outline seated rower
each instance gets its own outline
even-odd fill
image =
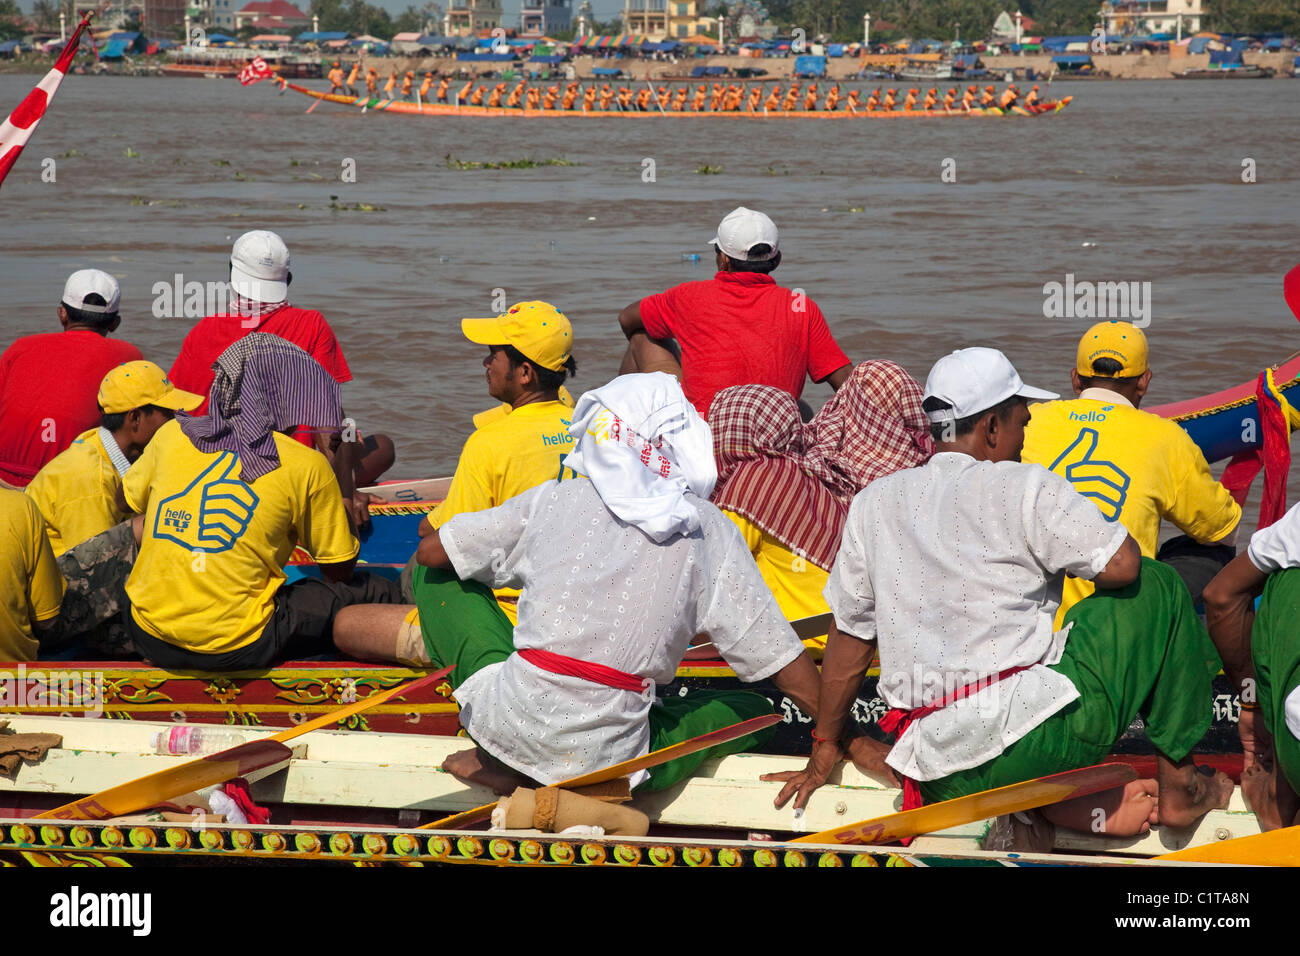
[[[328,72],[327,77],[331,85],[329,92],[331,94],[346,92],[345,76],[342,70],[340,62],[336,60],[332,64],[331,68]]]
[[[296,307],[286,297],[292,281],[290,254],[279,234],[257,229],[240,236],[233,245],[229,261],[229,287],[232,299],[228,307],[199,321],[186,336],[168,375],[176,387],[205,396],[214,380],[213,361],[232,344],[252,332],[270,333],[304,348],[340,385],[352,380],[352,373],[334,332],[320,312]],[[368,498],[354,489],[372,484],[395,462],[394,442],[385,434],[358,436],[354,427],[335,455],[318,442],[316,447],[330,455],[350,515],[358,525],[366,521]],[[297,437],[306,445],[315,441],[311,433],[303,432]]]
[[[573,445],[569,432],[573,407],[562,397],[564,378],[575,373],[570,320],[547,302],[522,302],[495,318],[461,320],[465,337],[490,349],[483,361],[490,396],[506,404],[504,415],[495,408],[476,417],[479,428],[467,438],[446,497],[418,526],[423,538],[458,514],[490,509],[548,480],[561,480],[575,476],[564,462]],[[414,666],[430,665],[421,637],[419,617],[407,607],[401,628],[375,629],[360,608],[342,611],[334,628],[334,640],[340,651],[353,659],[395,661]],[[500,588],[495,596],[511,627],[517,622],[518,590]]]
[[[927,92],[923,101],[923,109],[930,112],[935,106],[938,99],[937,89],[932,87]]]
[[[586,89],[583,95],[583,112],[594,112],[596,107],[596,103],[598,92],[596,87],[593,85]],[[660,100],[662,104],[666,96],[666,93],[661,92]]]
[[[917,88],[911,88],[907,91],[902,108],[903,111],[913,111],[920,92]]]
[[[996,88],[992,85],[987,85],[980,99],[980,104],[981,108],[987,109],[996,105]]]
[[[724,87],[718,83],[714,83],[712,89],[712,93],[710,101],[710,111],[715,112],[720,111],[722,99],[725,92]]]
[[[474,85],[473,79],[469,79],[465,84],[457,93],[457,105],[465,105],[469,104],[471,95]]]
[[[561,108],[566,111],[572,110],[575,102],[579,95],[580,88],[578,83],[569,83],[566,87],[561,103]]]
[[[967,88],[962,97],[962,109],[966,111],[970,111],[975,108],[978,95],[978,91],[976,86],[972,85]]]
[[[846,105],[847,110],[851,113],[856,113],[858,105],[860,93],[857,89],[852,89],[848,95]]]
[[[385,82],[383,89],[383,96],[388,99],[392,99],[399,80],[398,70],[394,67],[389,78]]]
[[[671,377],[660,373],[625,376],[580,398],[570,432],[577,445],[571,459],[588,478],[545,483],[493,509],[458,515],[420,542],[416,585],[424,640],[435,666],[455,665],[450,677],[463,726],[477,747],[449,756],[442,767],[462,780],[510,793],[517,785],[552,784],[772,711],[763,695],[736,690],[655,698],[654,686],[672,681],[693,634],[706,632],[743,681],[770,679],[801,708],[816,708],[816,668],[766,590],[735,528],[707,500],[714,478],[710,433]],[[759,733],[634,774],[631,785],[658,791],[681,781],[705,760],[754,748],[768,737]],[[484,586],[523,588],[514,634]]]
[[[776,84],[773,88],[770,94],[766,99],[764,103],[764,110],[768,112],[774,112],[778,110],[781,102],[780,89],[780,84]]]
[[[436,102],[443,103],[447,103],[448,92],[451,81],[449,77],[443,77],[439,82],[438,89],[435,96]]]
[[[816,83],[812,83],[804,97],[803,111],[815,111],[818,99],[818,88]]]
[[[881,96],[881,89],[878,87],[869,94],[866,103],[866,109],[870,112],[875,111],[880,108]]]
[[[124,586],[135,557],[135,535],[123,495],[123,480],[132,462],[138,459],[158,429],[172,419],[175,411],[190,411],[204,402],[203,396],[176,389],[158,366],[145,360],[120,365],[105,376],[97,396],[102,415],[100,428],[85,432],[38,473],[26,490],[43,515],[50,544],[68,588],[59,617],[42,640],[43,652],[75,639],[96,659],[128,657],[132,654],[119,613],[125,603]],[[79,547],[110,530],[112,542]]]
[[[999,99],[998,106],[1004,111],[1010,111],[1015,104],[1019,96],[1018,90],[1013,83],[1007,87]]]
[[[528,110],[534,110],[538,108],[540,104],[541,90],[537,87],[530,87],[526,90],[525,97],[525,105]]]
[[[1129,323],[1110,320],[1093,325],[1080,337],[1070,378],[1076,398],[1035,405],[1025,436],[1023,460],[1043,466],[1065,478],[1111,522],[1117,522],[1131,533],[1144,556],[1165,561],[1176,568],[1196,603],[1209,580],[1233,558],[1241,509],[1226,488],[1214,478],[1201,450],[1177,423],[1139,409],[1151,381],[1148,341],[1143,331]],[[1065,612],[1093,591],[1091,583],[1067,576],[1056,621],[1060,628]],[[1166,519],[1184,533],[1160,546],[1160,528]]]
[[[547,86],[543,98],[542,107],[545,111],[555,109],[555,105],[560,95],[560,90],[558,85]]]
[[[648,89],[641,89],[636,96],[635,102],[636,110],[640,112],[645,112],[649,110],[652,91]]]
[[[746,108],[747,112],[757,112],[761,109],[762,103],[763,91],[761,85],[756,85],[749,90]]]
[[[895,109],[896,103],[896,91],[893,89],[888,89],[881,103],[881,109],[887,112],[891,112]]]
[[[506,104],[508,108],[520,108],[525,93],[526,85],[526,80],[522,80],[512,88],[508,96]]]
[[[708,95],[707,86],[704,84],[699,84],[692,99],[691,108],[692,112],[703,112]]]
[[[237,341],[217,358],[208,414],[196,417],[183,412],[160,428],[123,480],[126,505],[145,516],[140,550],[125,589],[130,605],[124,621],[137,653],[157,666],[170,669],[225,670],[256,668],[332,650],[331,629],[336,611],[351,603],[394,603],[401,599],[397,583],[354,571],[359,545],[350,528],[339,487],[324,455],[286,436],[300,424],[337,438],[342,418],[337,381],[301,348],[275,336],[256,332]],[[298,544],[314,557],[322,575],[286,585],[283,567]]]
[[[477,106],[484,106],[484,96],[486,92],[486,86],[480,83],[475,89],[470,98],[470,105]]]
[[[1226,806],[1234,785],[1225,774],[1200,775],[1189,753],[1208,728],[1218,656],[1175,572],[1145,557],[1123,527],[1110,523],[1062,477],[1019,460],[1029,400],[1056,396],[1024,385],[1009,361],[997,349],[975,348],[955,352],[937,361],[926,383],[924,403],[938,447],[929,462],[876,480],[854,499],[825,595],[835,616],[823,663],[819,715],[808,769],[765,777],[786,781],[776,805],[797,794],[800,807],[837,764],[850,707],[879,641],[881,694],[892,708],[880,727],[898,736],[886,762],[906,779],[904,808],[952,798],[1101,762],[1140,712],[1157,753],[1158,781],[1149,781],[1044,809],[1049,821],[1072,828],[1095,829],[1094,809],[1103,808],[1105,833],[1132,836],[1153,825],[1189,826],[1210,809]],[[1068,631],[1054,631],[1052,624],[1064,571],[1094,580],[1099,590],[1067,614]]]
[[[1246,550],[1232,561],[1205,587],[1203,594],[1208,628],[1233,689],[1241,695],[1238,729],[1244,756],[1241,784],[1243,794],[1263,830],[1300,825],[1300,693],[1300,569],[1300,507],[1293,506],[1280,520],[1255,532]]]
[[[1039,85],[1034,85],[1024,99],[1024,105],[1027,109],[1034,106],[1039,103]]]
[[[768,386],[736,386],[718,392],[708,413],[719,479],[711,500],[738,525],[764,579],[788,619],[794,620],[824,613],[829,609],[822,595],[853,496],[872,481],[896,470],[925,462],[933,448],[919,386],[899,365],[873,360],[856,366],[842,386],[808,423],[802,422],[797,404],[789,394]],[[825,647],[824,636],[805,641],[809,647]]]
[[[11,662],[35,661],[45,633],[54,623],[60,611],[65,585],[55,560],[39,509],[31,498],[11,486],[0,484],[0,660]]]
[[[489,96],[487,105],[492,108],[499,108],[502,101],[502,97],[506,90],[506,84],[498,82],[495,86]]]
[[[801,90],[800,86],[797,82],[793,82],[787,92],[782,105],[783,112],[793,112],[797,107]]]
[[[615,92],[610,83],[606,83],[602,85],[600,93],[600,101],[599,106],[601,111],[609,111],[613,102],[615,96]]]

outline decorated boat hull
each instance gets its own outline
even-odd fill
[[[316,99],[364,109],[413,115],[434,116],[553,118],[561,117],[589,119],[602,118],[696,118],[752,120],[809,119],[937,119],[1048,115],[1059,112],[1069,104],[1071,97],[1039,104],[1036,109],[1005,111],[998,108],[963,110],[859,110],[729,111],[648,110],[644,111],[510,108],[410,101],[366,96],[355,97],[324,92],[285,82],[281,87]]]

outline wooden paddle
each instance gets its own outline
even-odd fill
[[[1300,866],[1300,826],[1292,826],[1262,833],[1214,843],[1197,845],[1154,857],[1154,860],[1267,866]]]
[[[551,785],[548,789],[574,789],[605,782],[665,763],[671,760],[748,735],[781,722],[782,715],[772,714],[754,718],[725,727],[617,764]],[[498,803],[494,802],[422,825],[420,829],[456,829],[489,819]]]
[[[317,718],[262,739],[253,741],[133,780],[37,815],[37,817],[73,820],[98,820],[127,814],[152,807],[189,792],[218,784],[289,760],[293,752],[283,743],[311,731],[337,722],[405,693],[411,692],[443,679],[453,668],[447,667],[403,685],[371,695]]]
[[[1138,777],[1134,769],[1124,764],[1108,763],[1051,775],[910,810],[887,815],[800,837],[790,842],[828,844],[878,844],[891,842],[1001,815],[1030,809],[1122,786]]]

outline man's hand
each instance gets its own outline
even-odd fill
[[[354,491],[351,497],[347,497],[343,499],[345,509],[352,524],[354,530],[359,529],[370,522],[369,508],[371,504],[384,504],[383,498],[362,491]]]
[[[895,770],[884,761],[892,748],[890,745],[865,736],[857,736],[850,741],[847,754],[859,771],[869,776],[885,780],[893,787],[902,788],[902,782]]]
[[[779,809],[794,795],[794,810],[802,810],[815,790],[826,783],[831,773],[843,759],[843,751],[837,743],[825,743],[815,742],[807,767],[802,771],[788,771],[765,774],[759,778],[766,782],[781,782],[785,784],[774,802],[775,807]]]

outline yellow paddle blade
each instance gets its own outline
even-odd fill
[[[369,696],[317,718],[262,739],[249,742],[142,777],[39,814],[37,818],[76,819],[104,819],[136,812],[154,806],[190,792],[219,784],[277,764],[287,763],[293,754],[284,742],[351,716],[399,695],[408,693],[443,678],[452,668],[448,667],[406,684]]]
[[[878,844],[892,842],[1014,812],[1035,808],[1121,786],[1137,778],[1137,772],[1129,765],[1112,763],[1078,769],[973,794],[800,837],[790,842],[826,844]]]
[[[1155,860],[1266,866],[1300,866],[1300,826],[1292,826],[1254,835],[1208,844],[1194,846],[1155,857]]]
[[[749,719],[599,770],[553,784],[552,788],[574,789],[610,781],[731,740],[751,734],[782,721],[782,715],[772,714]],[[494,802],[422,825],[419,829],[455,829],[488,819],[497,804]]]

